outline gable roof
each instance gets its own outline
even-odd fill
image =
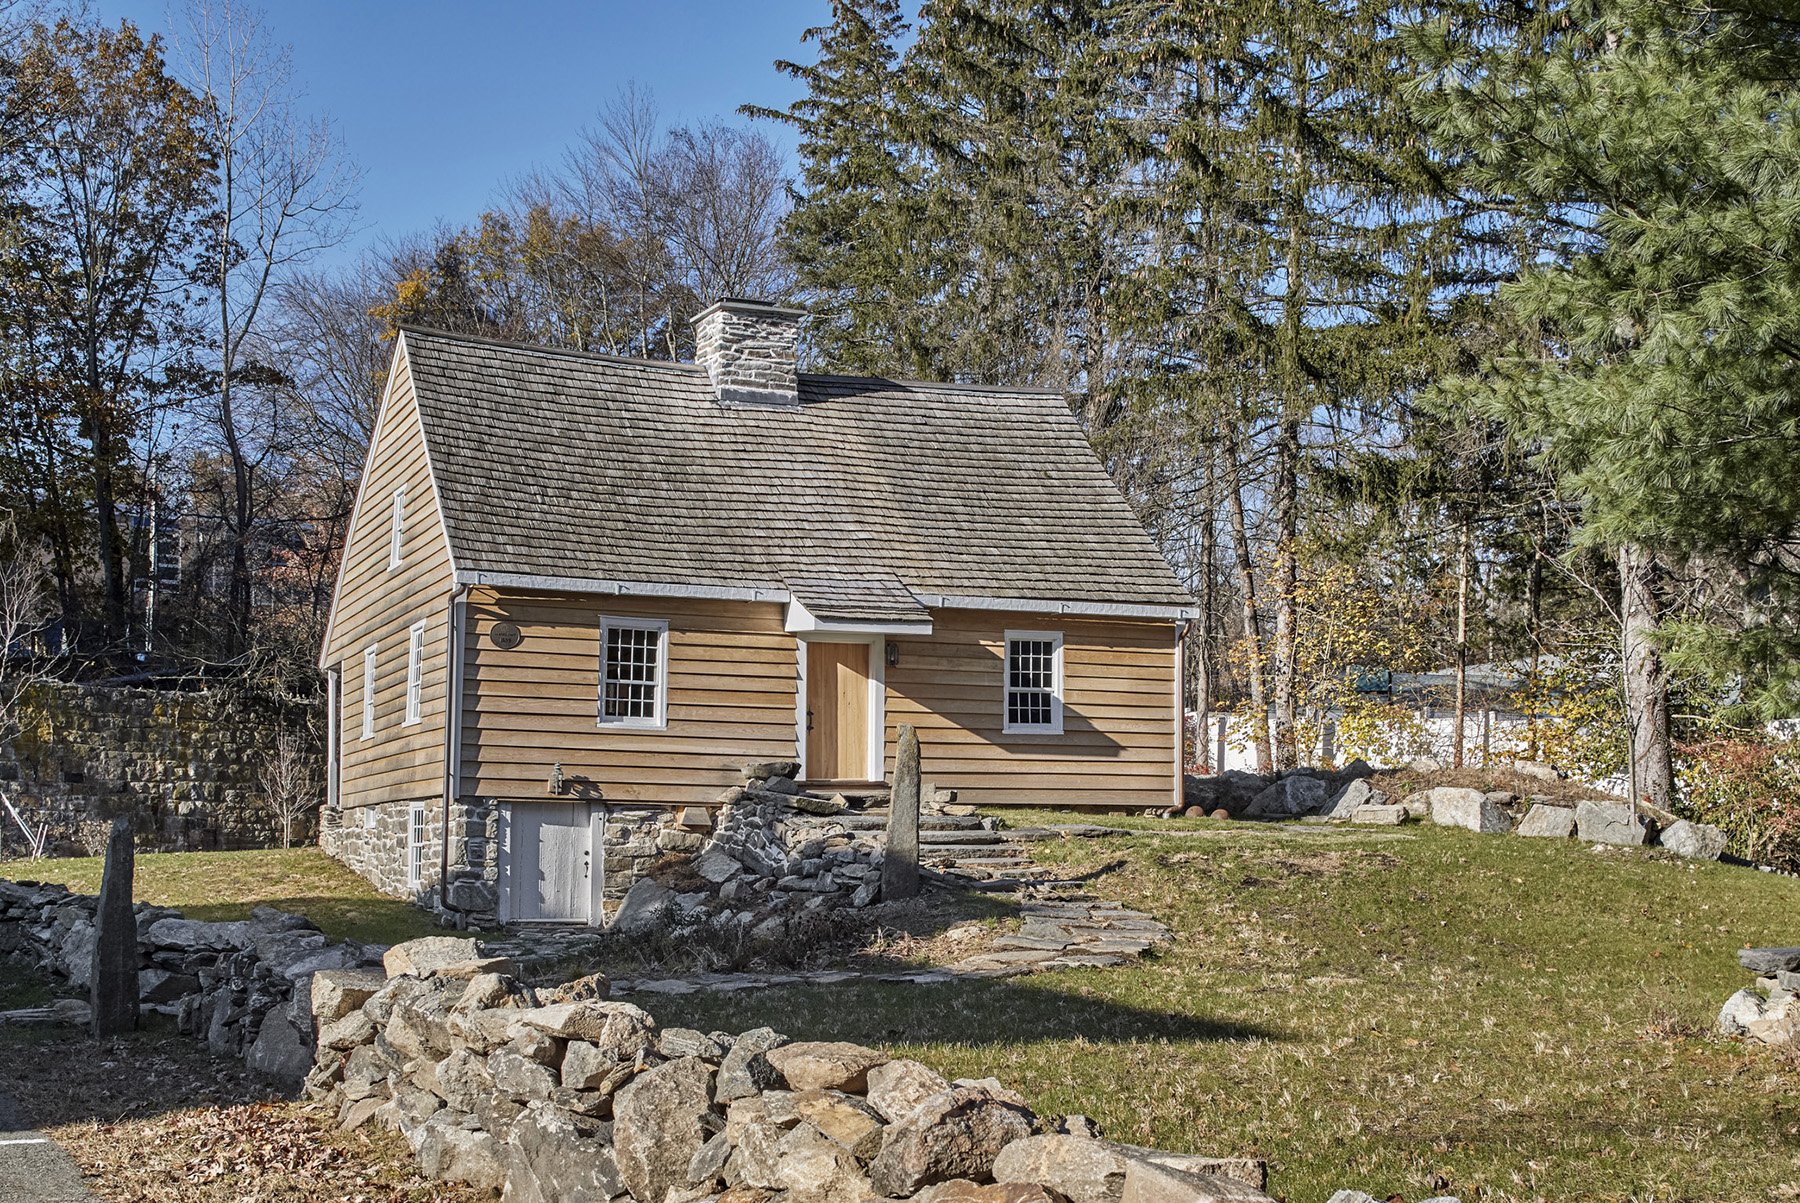
[[[721,407],[702,368],[510,344],[408,328],[402,338],[459,580],[536,577],[787,592],[788,582],[896,580],[931,605],[957,598],[995,598],[1145,607],[1193,604],[1100,464],[1060,396],[1044,392],[802,374],[797,407]]]

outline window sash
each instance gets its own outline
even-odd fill
[[[403,550],[405,519],[406,488],[403,484],[393,492],[391,508],[389,555],[388,566],[390,570],[399,567],[403,561]]]
[[[423,806],[415,805],[410,808],[408,819],[408,884],[413,887],[421,884],[423,878],[424,856],[426,841],[426,812]]]
[[[661,620],[602,617],[601,623],[598,720],[602,726],[661,728],[666,726],[668,622]]]
[[[425,625],[422,621],[410,628],[406,688],[405,713],[404,724],[409,725],[419,723],[421,716],[422,681],[422,660]]]
[[[1005,652],[1003,670],[1003,733],[1030,733],[1061,734],[1063,727],[1063,658],[1062,637],[1059,632],[1009,632],[1005,634]]]
[[[378,649],[376,645],[369,645],[363,652],[361,738],[365,740],[373,738],[375,731],[375,702]]]

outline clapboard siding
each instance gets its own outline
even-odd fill
[[[958,790],[959,800],[984,805],[1069,805],[1130,808],[1168,806],[1176,792],[1175,631],[1173,623],[1080,619],[1049,615],[938,610],[932,637],[897,639],[898,663],[886,669],[886,762],[891,775],[899,724],[910,723],[919,730],[923,778],[938,786]],[[1006,630],[1061,631],[1064,657],[1064,732],[1058,736],[1003,733],[1003,641]]]
[[[596,784],[605,800],[675,805],[712,803],[751,760],[794,757],[798,670],[793,637],[785,632],[781,606],[757,603],[514,593],[483,590],[471,595],[467,614],[461,792],[468,797],[544,799],[553,766],[560,763],[566,779]],[[660,730],[605,728],[597,724],[601,615],[668,620],[668,723]],[[511,650],[495,647],[490,633],[500,620],[517,624],[524,638]]]
[[[442,519],[438,509],[406,356],[396,356],[358,505],[348,535],[324,663],[340,670],[341,798],[345,807],[441,796],[445,768],[448,608],[454,576]],[[419,723],[404,725],[409,633],[413,623],[425,622]],[[377,647],[374,736],[362,740],[363,651],[372,644]],[[407,490],[401,566],[389,568],[391,497],[403,483]]]

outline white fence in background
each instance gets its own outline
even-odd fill
[[[1516,712],[1495,710],[1470,710],[1465,716],[1465,761],[1476,766],[1494,759],[1509,762],[1524,756],[1526,716]],[[1215,713],[1208,722],[1204,740],[1214,772],[1237,770],[1254,772],[1257,768],[1254,741],[1247,727],[1249,716]],[[1448,764],[1453,747],[1453,716],[1435,708],[1417,714],[1422,737],[1429,742],[1430,750],[1422,753]],[[1328,717],[1307,762],[1317,764],[1345,762],[1359,754],[1358,750],[1339,748],[1336,721]],[[1186,720],[1197,751],[1201,745],[1197,714],[1189,712]]]

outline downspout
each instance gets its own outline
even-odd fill
[[[1188,619],[1176,622],[1176,635],[1174,643],[1174,716],[1175,728],[1174,751],[1174,792],[1173,805],[1179,810],[1185,806],[1185,769],[1184,758],[1186,731],[1185,714],[1186,682],[1185,678],[1186,658],[1185,640],[1190,623]]]
[[[456,926],[459,930],[467,926],[464,913],[449,902],[447,886],[448,882],[451,809],[460,791],[460,760],[463,722],[464,632],[467,599],[471,586],[462,584],[449,596],[446,613],[446,723],[443,804],[438,895],[438,906],[441,911],[457,916]]]

